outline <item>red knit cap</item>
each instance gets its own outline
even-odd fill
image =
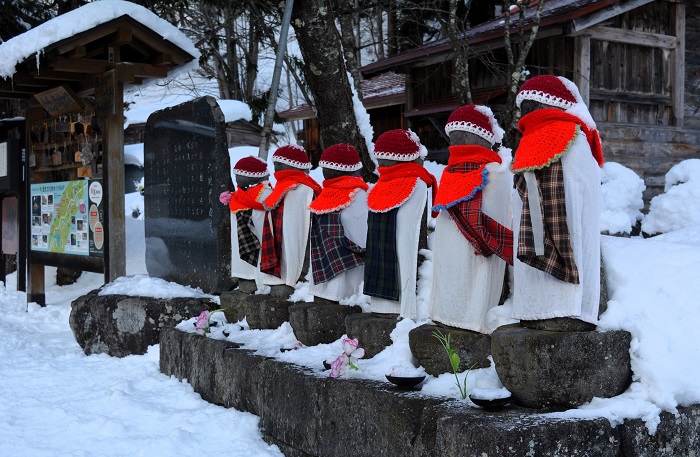
[[[449,135],[450,132],[457,131],[469,132],[477,135],[493,144],[502,140],[503,130],[499,127],[491,109],[485,106],[467,105],[459,108],[452,113],[449,118],[445,127],[445,132]]]
[[[516,103],[519,108],[523,100],[532,100],[567,110],[573,107],[577,104],[577,100],[575,96],[566,86],[562,80],[562,78],[551,75],[542,75],[530,79],[523,84],[516,98]]]
[[[427,152],[424,146],[422,146],[418,137],[415,133],[410,130],[394,129],[381,134],[375,143],[374,154],[377,159],[382,159],[398,161],[412,161],[419,157],[425,157]]]
[[[274,153],[272,157],[273,162],[283,163],[299,169],[311,169],[312,165],[309,160],[306,152],[302,147],[295,145],[286,145],[277,149]]]
[[[358,151],[351,145],[341,143],[339,144],[333,145],[325,149],[320,158],[319,165],[324,168],[332,169],[342,171],[358,171],[362,166]]]
[[[252,177],[256,178],[261,177],[265,177],[269,175],[268,167],[266,162],[259,158],[254,156],[248,156],[237,161],[233,169],[234,174],[242,176]]]

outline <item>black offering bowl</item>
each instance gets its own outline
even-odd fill
[[[324,368],[327,370],[331,369],[331,364],[324,360],[323,363]]]
[[[419,384],[424,380],[426,376],[403,377],[386,375],[387,380],[395,385],[398,389],[405,390],[411,390]]]
[[[492,412],[499,411],[511,401],[512,396],[510,395],[505,397],[490,399],[486,399],[480,398],[469,394],[469,398],[473,403],[487,411]]]

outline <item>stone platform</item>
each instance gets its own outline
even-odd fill
[[[337,380],[311,370],[253,354],[230,342],[216,340],[166,327],[161,333],[160,368],[164,374],[187,380],[202,397],[209,402],[259,415],[262,435],[289,456],[437,456],[441,455],[488,456],[558,455],[563,456],[657,456],[700,455],[700,406],[678,408],[678,416],[664,412],[655,435],[650,436],[641,420],[628,420],[614,429],[606,419],[576,420],[553,419],[540,410],[511,406],[499,412],[487,412],[459,401],[425,396],[418,393],[397,390],[389,383],[365,380]]]

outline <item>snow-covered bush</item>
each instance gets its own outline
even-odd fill
[[[688,227],[700,225],[700,159],[688,159],[677,164],[671,168],[665,176],[665,184],[664,193],[657,196],[651,200],[649,213],[642,222],[642,231],[650,235],[668,232]]]
[[[602,168],[601,177],[602,206],[601,211],[601,232],[609,234],[629,234],[631,229],[644,217],[640,210],[644,207],[643,194],[646,187],[643,180],[633,171],[618,163],[606,162]]]

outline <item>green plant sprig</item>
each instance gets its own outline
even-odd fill
[[[432,335],[441,343],[447,354],[456,380],[456,384],[459,390],[461,397],[463,400],[467,398],[467,389],[466,384],[469,373],[476,365],[476,361],[472,366],[467,369],[463,382],[460,382],[458,375],[458,371],[461,360],[456,350],[451,347],[450,338],[450,334],[445,335],[438,330],[435,330]]]

